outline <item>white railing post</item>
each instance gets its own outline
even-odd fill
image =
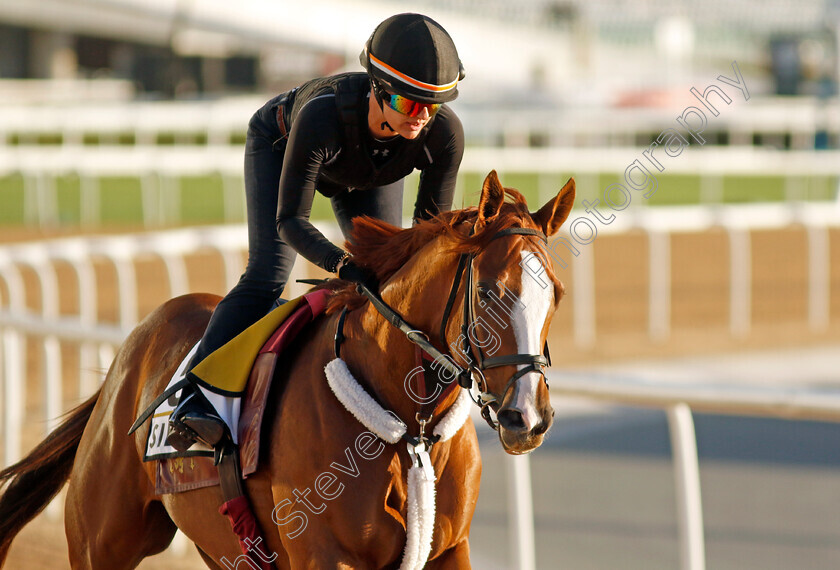
[[[26,345],[24,335],[13,327],[0,327],[2,333],[3,355],[2,383],[4,412],[3,424],[4,430],[4,465],[11,465],[21,458],[21,442],[26,386],[24,375],[26,356]],[[25,297],[23,280],[18,269],[13,263],[0,261],[0,276],[5,282],[7,287],[9,308],[20,312],[25,311]]]
[[[21,334],[11,327],[6,327],[2,329],[3,355],[3,377],[4,427],[4,465],[10,465],[18,461],[21,456],[21,441],[25,393],[23,352],[24,340]]]
[[[79,290],[79,319],[84,326],[94,326],[97,321],[97,290],[95,274],[92,261],[88,258],[78,260],[73,265],[77,275]],[[94,392],[98,387],[103,376],[96,371],[98,365],[96,344],[88,341],[80,343],[79,350],[80,365],[79,378],[79,396],[83,398]]]
[[[39,211],[39,222],[41,227],[53,227],[57,226],[59,222],[59,218],[57,198],[57,183],[56,179],[59,173],[52,171],[46,171],[36,178],[37,200]]]
[[[43,340],[43,367],[42,371],[45,394],[45,406],[44,410],[46,419],[45,431],[48,435],[58,424],[62,410],[63,396],[63,389],[61,375],[61,350],[59,339],[54,335],[46,335]],[[32,266],[40,282],[41,296],[41,313],[45,321],[49,322],[59,317],[59,289],[55,271],[51,264],[47,259],[47,253],[43,252],[40,259]]]
[[[746,229],[728,227],[730,272],[730,333],[737,338],[742,338],[748,336],[751,326],[752,282],[750,232]]]
[[[509,532],[511,551],[511,567],[520,570],[534,570],[536,566],[535,557],[535,542],[532,489],[530,463],[530,455],[515,456],[505,455],[505,461],[507,469],[508,492]]]
[[[101,214],[101,203],[100,180],[95,174],[82,171],[78,174],[80,187],[80,221],[82,226],[91,226],[102,223]]]
[[[161,225],[162,197],[162,184],[160,172],[150,171],[142,174],[140,179],[141,187],[141,206],[143,218],[143,224],[146,229]]]
[[[705,570],[705,549],[699,465],[694,424],[690,408],[683,403],[669,408],[667,412],[673,456],[675,480],[677,515],[680,541],[679,545],[682,570]]]
[[[829,237],[826,226],[807,225],[808,256],[808,324],[812,331],[822,331],[828,328],[830,319],[831,267]]]
[[[118,284],[119,298],[119,311],[120,325],[127,329],[133,328],[138,321],[138,309],[136,275],[133,260],[130,255],[119,255],[112,258],[116,272]]]
[[[573,257],[572,264],[573,272],[572,276],[573,284],[573,317],[574,341],[577,346],[583,348],[591,347],[595,343],[597,318],[596,307],[594,260],[595,251],[590,247]]]
[[[723,180],[721,175],[717,173],[700,172],[700,204],[718,204],[723,202],[724,196]]]
[[[184,259],[183,255],[164,254],[161,256],[167,271],[170,297],[174,297],[183,295],[189,292],[189,281]]]
[[[662,231],[648,231],[649,281],[648,316],[648,327],[650,339],[656,342],[664,342],[670,337],[671,300],[671,267],[670,234]]]
[[[160,199],[159,224],[163,226],[170,224],[181,223],[182,217],[181,207],[182,199],[181,180],[175,172],[166,172],[160,176]]]

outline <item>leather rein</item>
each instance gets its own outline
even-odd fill
[[[469,390],[471,398],[480,407],[482,416],[491,428],[498,431],[500,423],[490,415],[490,408],[496,413],[505,395],[518,379],[530,372],[537,372],[547,384],[544,367],[551,365],[547,341],[544,347],[544,354],[519,354],[485,357],[480,345],[473,346],[470,340],[470,327],[474,321],[473,266],[476,253],[461,253],[440,326],[440,338],[442,346],[446,347],[446,328],[461,282],[464,282],[464,300],[463,321],[459,338],[463,342],[460,348],[462,355],[467,357],[468,362],[466,367],[458,365],[450,354],[439,351],[430,341],[428,335],[410,325],[376,293],[361,284],[357,284],[357,290],[364,295],[384,318],[406,335],[407,339],[433,358],[435,363],[443,367],[451,378],[457,377],[460,386]],[[525,365],[509,378],[504,390],[498,397],[487,390],[487,383],[483,371],[493,367]],[[515,235],[536,236],[547,244],[547,238],[543,232],[528,228],[509,228],[497,232],[490,241],[506,236]],[[342,331],[346,309],[340,317],[335,339],[337,356],[344,337]],[[418,417],[421,424],[421,437],[425,421]],[[477,387],[477,396],[472,391],[474,381]]]

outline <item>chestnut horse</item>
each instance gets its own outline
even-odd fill
[[[386,445],[373,437],[359,438],[367,430],[338,402],[324,378],[325,365],[334,358],[334,336],[342,308],[347,308],[341,357],[369,395],[407,424],[409,435],[418,435],[420,404],[407,394],[403,377],[416,366],[415,345],[350,284],[336,280],[327,313],[307,327],[278,366],[277,375],[286,386],[266,415],[265,460],[244,485],[266,541],[252,552],[280,568],[397,568],[406,543],[407,471],[413,460],[404,444]],[[575,201],[573,180],[533,215],[519,192],[502,187],[494,171],[483,184],[479,206],[447,213],[404,230],[366,217],[355,222],[355,242],[349,246],[357,262],[377,271],[382,299],[443,352],[459,345],[466,315],[486,325],[463,350],[447,353],[462,367],[471,369],[483,391],[479,400],[496,413],[500,443],[509,454],[527,453],[540,445],[553,417],[540,354],[564,288],[552,271],[543,240],[558,231]],[[242,552],[228,520],[217,512],[223,498],[219,486],[156,496],[154,462],[142,463],[149,425],[126,437],[133,420],[162,390],[190,348],[201,336],[218,297],[194,293],[168,301],[152,313],[125,339],[100,389],[21,462],[0,472],[0,481],[8,485],[0,501],[0,566],[15,535],[70,481],[64,514],[71,567],[110,570],[135,567],[142,559],[166,549],[178,527],[190,538],[210,568],[253,567],[236,561]],[[469,419],[454,436],[431,447],[437,497],[432,545],[426,568],[470,568],[468,537],[479,489],[481,466],[475,428]],[[460,389],[446,392],[429,422],[430,429],[454,405]],[[463,254],[469,255],[468,277],[460,284]],[[489,363],[483,373],[467,361],[472,358]],[[500,311],[499,299],[516,300]],[[516,357],[525,357],[538,364],[527,366]]]

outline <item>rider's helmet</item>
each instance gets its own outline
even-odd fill
[[[377,99],[381,88],[419,103],[438,104],[454,100],[458,96],[457,83],[464,78],[464,70],[451,37],[439,24],[430,18],[419,14],[406,13],[393,16],[380,23],[369,38],[360,56],[360,60],[371,79]]]

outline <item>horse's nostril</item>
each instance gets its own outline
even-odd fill
[[[527,431],[527,427],[520,411],[513,409],[503,409],[498,412],[497,418],[501,426],[508,431]]]

